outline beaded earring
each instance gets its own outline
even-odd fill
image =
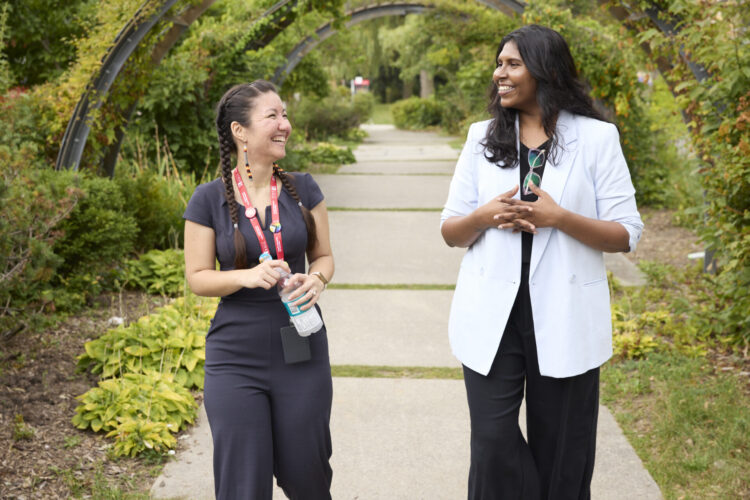
[[[247,173],[249,179],[252,179],[252,175],[250,167],[247,149],[247,145],[245,144],[244,143],[243,148],[243,149],[245,164],[246,173]]]

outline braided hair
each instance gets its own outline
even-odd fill
[[[235,166],[231,156],[237,153],[237,148],[230,127],[232,122],[237,122],[246,128],[250,126],[249,116],[257,98],[261,95],[270,92],[278,93],[276,87],[270,82],[263,80],[257,80],[250,83],[235,85],[226,92],[219,102],[216,113],[216,125],[219,142],[221,173],[225,188],[225,195],[234,229],[233,233],[235,254],[234,265],[235,269],[254,267],[257,263],[248,264],[246,254],[246,247],[244,238],[238,229],[239,217],[234,195],[232,171]],[[317,234],[314,218],[308,209],[302,205],[300,198],[289,176],[279,167],[274,164],[274,173],[281,181],[284,187],[295,200],[300,208],[308,233],[307,248],[308,252],[313,249],[317,241]]]

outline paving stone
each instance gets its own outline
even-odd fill
[[[376,284],[455,284],[461,259],[466,249],[449,248],[443,240],[439,228],[440,212],[361,212],[335,211],[329,213],[332,246],[336,268],[334,279],[335,283]]]
[[[427,499],[432,500],[454,500],[466,497],[466,485],[469,462],[469,419],[463,380],[427,380],[334,378],[334,397],[331,423],[333,446],[332,464],[333,472],[332,497],[336,499],[399,500]],[[600,409],[596,464],[592,484],[592,497],[601,500],[656,500],[662,498],[657,485],[644,468],[619,429],[610,412],[603,405]],[[205,414],[201,411],[201,422],[181,444],[176,460],[167,464],[151,490],[154,499],[173,498],[204,499],[213,498],[213,479],[211,469],[212,443],[205,422]],[[277,488],[273,499],[285,498]],[[520,420],[522,427],[524,411],[522,407]]]
[[[322,296],[320,302],[329,337],[329,351],[332,364],[351,365],[414,366],[437,367],[461,367],[451,352],[447,332],[448,318],[453,292],[441,290],[345,290],[329,289]]]
[[[379,144],[361,144],[354,152],[354,156],[358,162],[367,161],[382,161],[395,160],[399,161],[410,160],[454,160],[458,158],[460,152],[453,148],[447,144],[435,144],[419,145],[403,144],[383,146]]]
[[[447,198],[451,177],[447,176],[404,176],[382,175],[351,175],[319,174],[314,177],[325,196],[327,206],[332,207],[359,208],[442,208]]]
[[[364,161],[342,166],[337,172],[337,174],[386,174],[397,175],[430,174],[452,176],[457,161],[452,159],[450,160],[443,160],[383,161]]]
[[[608,270],[610,270],[620,283],[625,286],[644,286],[647,282],[644,273],[622,253],[605,253],[604,258],[605,264]]]

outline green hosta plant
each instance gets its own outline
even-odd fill
[[[184,251],[176,249],[152,250],[142,255],[137,259],[128,260],[125,273],[127,281],[135,287],[147,291],[148,293],[171,296],[177,296],[183,294],[185,290],[185,278]]]
[[[151,371],[172,374],[176,383],[186,388],[203,388],[205,348],[205,334],[216,307],[216,300],[198,297],[191,294],[177,299],[172,303],[159,309],[154,313],[128,325],[110,330],[98,339],[86,343],[85,347],[86,353],[78,356],[78,368],[84,370],[88,369],[104,378],[121,377],[126,373],[142,374]]]
[[[81,401],[71,422],[78,428],[107,432],[107,437],[115,437],[114,451],[117,456],[129,455],[133,456],[147,449],[163,452],[175,446],[176,441],[173,435],[195,419],[197,406],[190,392],[181,385],[175,382],[172,374],[148,371],[144,373],[126,373],[121,377],[102,380],[98,385],[77,398]]]

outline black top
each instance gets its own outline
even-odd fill
[[[538,199],[537,195],[532,193],[527,195],[523,194],[523,182],[530,169],[528,158],[529,148],[520,142],[520,175],[519,188],[521,191],[521,200],[533,202]],[[524,231],[522,234],[522,264],[530,264],[533,239],[533,234]],[[543,175],[546,164],[547,153],[549,152],[549,146],[550,142],[549,140],[544,143],[535,149],[541,149],[545,150],[544,160],[540,168],[534,170],[543,180]]]
[[[183,215],[185,219],[213,229],[215,233],[215,251],[221,270],[234,270],[234,230],[226,200],[223,180],[221,178],[198,186],[191,198]],[[279,208],[284,257],[293,273],[305,273],[305,253],[307,242],[307,231],[300,209],[297,203],[279,181],[281,189],[279,196]],[[287,173],[305,207],[312,209],[325,199],[322,192],[310,174],[306,173]],[[248,263],[257,262],[262,251],[259,242],[250,222],[244,214],[244,207],[234,199],[237,204],[239,230],[245,239]],[[268,290],[243,288],[228,297],[255,300],[278,300],[278,295],[275,289]],[[266,209],[262,229],[272,256],[276,259],[275,240],[268,226],[271,222],[271,209],[270,204]]]

